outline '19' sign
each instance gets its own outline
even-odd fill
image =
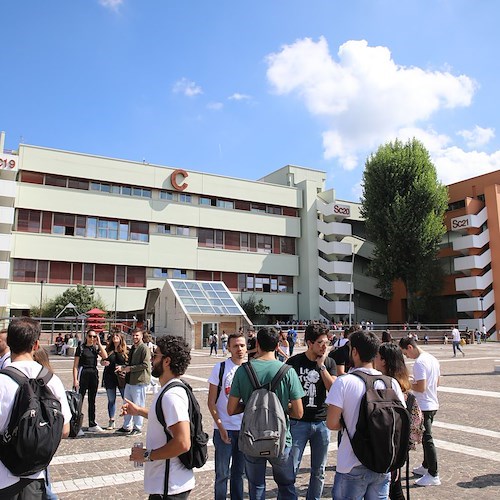
[[[16,160],[9,156],[7,157],[0,157],[0,169],[11,169],[9,170],[15,169],[16,165]]]

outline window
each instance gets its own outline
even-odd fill
[[[167,224],[158,224],[157,227],[157,232],[161,234],[171,234],[171,226]]]
[[[89,188],[89,181],[81,179],[72,178],[68,178],[68,188],[84,190],[88,190]]]
[[[174,199],[174,195],[172,192],[166,191],[160,191],[160,196],[159,194],[160,199],[168,200],[169,201],[173,201]]]
[[[250,202],[246,201],[236,200],[235,203],[235,207],[237,210],[241,210],[250,211]]]
[[[125,196],[130,196],[132,193],[132,188],[128,186],[121,186],[121,194]]]
[[[199,199],[199,203],[200,205],[211,206],[216,206],[216,200],[209,197],[200,197]]]
[[[96,286],[114,286],[115,282],[115,266],[111,265],[95,264],[95,280],[94,282]]]
[[[257,246],[257,251],[261,253],[271,253],[272,251],[272,237],[268,235],[258,235],[256,236]]]
[[[189,227],[183,226],[177,226],[176,230],[176,234],[180,236],[189,236]]]
[[[201,247],[213,247],[214,245],[214,229],[198,228],[198,245]]]
[[[109,191],[113,194],[117,194],[118,196],[121,192],[121,186],[117,185],[111,185],[111,191]]]
[[[190,203],[192,202],[192,198],[190,194],[180,193],[179,196],[179,201],[183,203]]]
[[[187,271],[184,269],[173,269],[173,278],[176,279],[187,279]]]
[[[59,187],[64,187],[64,189],[67,185],[67,178],[65,177],[60,176],[56,175],[46,174],[45,177],[45,184],[47,185]]]
[[[224,232],[220,230],[215,230],[215,240],[214,247],[217,248],[223,248]]]
[[[266,205],[261,204],[257,203],[252,203],[251,206],[250,210],[253,212],[265,213],[266,211]]]
[[[225,249],[232,250],[240,250],[240,234],[239,232],[231,231],[225,231],[224,246]]]
[[[90,190],[99,191],[100,191],[100,183],[95,182],[91,182],[90,185]]]
[[[44,182],[44,174],[36,172],[21,171],[21,182],[24,182],[36,184],[43,184]]]
[[[234,209],[234,203],[233,201],[217,199],[217,207],[221,208],[230,209]]]
[[[249,237],[248,233],[240,233],[240,247],[242,251],[249,251]]]
[[[74,284],[78,284],[82,283],[82,279],[83,265],[80,263],[74,263],[72,269],[72,283]]]
[[[87,220],[86,237],[96,238],[97,234],[97,218],[89,217]]]
[[[102,219],[99,219],[97,223],[97,235],[99,238],[112,239],[118,239],[118,221]]]
[[[273,206],[267,206],[267,213],[277,215],[281,215],[282,213],[282,209],[281,207]]]
[[[71,263],[67,262],[51,262],[50,266],[49,281],[51,283],[56,283],[67,284],[71,283]]]
[[[295,255],[295,239],[290,237],[281,237],[281,253],[293,255]]]
[[[134,241],[138,241],[147,242],[149,241],[149,224],[146,222],[130,222],[130,239]]]
[[[121,286],[126,286],[126,266],[116,266],[116,273],[115,284]]]
[[[54,220],[52,228],[52,233],[57,234],[74,236],[75,232],[75,215],[59,214],[54,214]]]
[[[142,267],[138,267],[128,266],[127,269],[127,287],[146,287],[146,268]]]
[[[153,277],[156,278],[168,278],[168,269],[166,268],[154,268],[153,271]]]
[[[36,233],[40,232],[41,212],[36,210],[18,209],[17,231],[32,232]]]
[[[111,191],[111,185],[109,184],[101,184],[101,192],[110,193]]]
[[[13,280],[20,282],[36,282],[36,266],[37,262],[36,260],[18,259],[14,259]]]
[[[84,265],[83,263],[83,283],[87,285],[93,285],[94,283],[94,265],[85,263]]]
[[[289,276],[278,276],[278,291],[281,292],[289,293],[293,293],[293,277]]]
[[[121,240],[128,241],[129,237],[129,226],[128,222],[123,222],[123,221],[119,223],[119,239]]]

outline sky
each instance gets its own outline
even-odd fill
[[[497,0],[44,0],[1,0],[0,9],[2,22],[0,96],[0,130],[6,131],[6,149],[15,149],[22,143],[255,180],[290,163],[327,172],[326,188],[335,188],[337,199],[357,201],[362,194],[362,176],[366,160],[384,142],[419,138],[428,149],[441,181],[446,184],[500,169],[500,119],[498,92],[500,88],[499,30],[500,4]]]

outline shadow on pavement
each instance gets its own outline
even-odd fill
[[[485,488],[491,486],[500,486],[500,474],[486,474],[486,475],[474,477],[471,481],[467,482],[461,482],[457,483],[458,487],[470,489],[473,488]]]

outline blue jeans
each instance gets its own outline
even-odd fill
[[[139,406],[144,407],[145,405],[145,398],[146,384],[131,385],[127,383],[125,387],[124,398],[128,399]],[[140,430],[142,429],[143,421],[143,417],[137,416],[125,415],[124,420],[123,427],[130,430],[130,425],[133,419],[133,428]]]
[[[461,350],[460,342],[458,341],[454,341],[452,342],[453,348],[453,352],[456,357],[456,353],[457,349],[462,353],[463,353],[462,348]]]
[[[277,500],[297,500],[297,496],[294,484],[295,480],[293,466],[293,458],[291,452],[291,447],[286,447],[281,457],[268,459],[260,457],[251,457],[245,454],[246,469],[246,473],[249,484],[249,496],[250,500],[265,500],[266,496],[266,467],[268,461],[272,468],[274,480],[278,487],[278,491]]]
[[[213,441],[215,449],[215,500],[225,500],[227,497],[227,482],[230,477],[230,496],[231,500],[243,500],[243,478],[245,467],[245,457],[238,447],[238,443],[239,431],[229,430],[228,435],[231,440],[230,444],[223,442],[218,429],[214,429]]]
[[[115,416],[116,408],[116,389],[118,388],[106,388],[106,390],[108,401],[108,411],[109,419],[110,419],[114,420]],[[124,392],[125,388],[121,388],[119,386],[118,389],[123,400],[124,396]]]
[[[390,473],[385,474],[373,472],[362,465],[353,468],[349,473],[342,473],[336,472],[332,492],[332,497],[336,500],[385,500],[388,498],[390,485]]]
[[[293,462],[295,477],[297,476],[305,447],[308,441],[310,442],[311,456],[310,479],[306,496],[306,500],[320,499],[322,494],[324,484],[325,470],[330,439],[330,433],[324,421],[314,422],[309,422],[290,419],[290,428],[293,442],[291,453],[293,457]]]

